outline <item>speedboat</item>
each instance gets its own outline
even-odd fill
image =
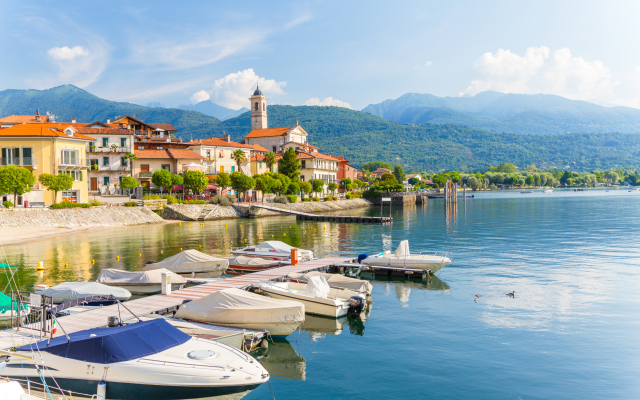
[[[411,255],[409,251],[409,245],[408,240],[403,239],[393,255],[389,250],[379,255],[368,256],[361,260],[361,264],[372,266],[403,268],[426,269],[432,273],[436,272],[445,266],[451,263],[451,259],[447,257],[448,252],[441,256],[436,252],[432,254],[417,254]]]
[[[309,278],[313,276],[323,276],[331,288],[346,289],[354,291],[364,295],[371,295],[373,287],[367,280],[353,278],[338,274],[334,274],[316,271],[312,271],[307,273],[290,273],[288,276],[293,282],[306,283]]]
[[[131,297],[131,293],[126,289],[118,287],[114,287],[94,282],[65,282],[52,287],[37,291],[37,294],[52,297],[52,302],[57,304],[91,296],[103,296],[112,295],[119,301],[126,301]],[[114,304],[117,300],[108,300],[106,301],[92,302],[85,304],[89,306]]]
[[[92,329],[69,334],[19,347],[16,351],[16,355],[32,357],[32,361],[10,356],[3,371],[2,376],[13,378],[27,377],[30,381],[41,381],[41,372],[49,386],[59,386],[62,390],[83,393],[94,393],[102,391],[107,399],[143,400],[149,399],[164,400],[191,399],[243,393],[254,389],[269,380],[269,373],[251,356],[230,346],[203,338],[194,338],[176,328],[163,319],[156,319],[122,326]]]
[[[267,297],[234,288],[230,288],[215,292],[209,295],[182,305],[175,314],[175,318],[204,322],[244,329],[267,330],[271,336],[286,336],[292,333],[305,321],[305,305],[298,301],[272,299]]]
[[[324,277],[320,276],[309,277],[307,283],[281,282],[264,281],[253,284],[254,288],[272,298],[298,301],[304,304],[306,313],[326,316],[336,318],[346,315],[348,312],[352,314],[359,315],[364,308],[366,300],[360,293],[344,289],[339,289],[331,288],[327,283]]]
[[[147,264],[142,270],[149,271],[163,268],[178,274],[210,273],[215,272],[223,273],[228,268],[228,261],[223,258],[217,258],[198,251],[190,249],[181,252],[173,256],[167,258],[160,262]]]
[[[170,277],[173,291],[180,288],[187,282],[186,279],[179,275],[166,269],[156,269],[149,271],[133,272],[114,269],[103,269],[98,277],[97,282],[105,285],[125,288],[134,294],[147,294],[160,293],[162,281],[162,273],[167,273]]]
[[[295,248],[280,241],[266,241],[259,244],[249,246],[242,248],[234,248],[231,253],[237,256],[256,257],[271,260],[279,260],[286,261],[290,260],[291,254],[291,250]],[[313,252],[309,250],[298,249],[298,260],[309,261],[313,259]]]
[[[238,256],[228,260],[229,266],[227,270],[227,274],[232,275],[237,275],[255,272],[269,269],[281,266],[281,262],[271,259],[265,259],[256,257]]]

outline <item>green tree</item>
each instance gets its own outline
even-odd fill
[[[339,185],[337,183],[333,182],[332,182],[328,184],[328,190],[330,190],[333,194],[335,197],[335,190],[338,189]]]
[[[138,157],[133,153],[128,152],[123,158],[129,165],[130,170],[131,174],[131,177],[133,177],[133,160],[138,160]]]
[[[119,186],[123,189],[130,190],[135,188],[139,186],[139,185],[135,178],[128,176],[126,176],[122,178],[122,180]]]
[[[402,166],[398,164],[396,164],[394,168],[394,174],[398,182],[401,183],[405,181],[406,175]]]
[[[301,166],[297,158],[297,154],[295,150],[290,146],[284,153],[280,162],[279,173],[285,175],[294,181],[297,181],[299,176],[299,170]]]
[[[353,182],[353,184],[355,184],[357,188],[361,188],[365,186],[364,182],[358,179],[354,179]]]
[[[172,183],[172,177],[169,171],[164,169],[160,169],[153,172],[151,181],[155,186],[160,188],[161,194],[164,187],[165,188],[171,187]]]
[[[254,188],[257,182],[253,178],[246,175],[240,172],[236,172],[230,173],[231,187],[239,193],[245,194],[249,190]]]
[[[273,166],[276,165],[277,161],[277,157],[275,153],[271,152],[267,152],[264,156],[264,161],[268,167],[269,171],[273,173]]]
[[[172,174],[171,177],[171,185],[169,188],[169,192],[172,196],[174,186],[179,186],[183,185],[183,177],[180,175],[176,174]]]
[[[476,190],[479,188],[480,184],[480,183],[476,177],[474,176],[470,176],[467,181],[467,183],[472,190]]]
[[[57,193],[60,191],[70,190],[73,185],[73,177],[67,174],[51,175],[53,174],[40,174],[38,178],[39,181],[47,190],[54,191],[54,204],[57,203]]]
[[[262,200],[264,203],[264,195],[267,194],[272,193],[277,182],[279,183],[281,181],[276,181],[275,179],[268,175],[258,175],[254,177],[256,183],[255,186],[256,190],[262,191]]]
[[[35,178],[31,171],[21,167],[10,165],[11,166],[0,167],[0,193],[13,193],[14,197],[14,204],[17,204],[17,196],[31,191],[32,186],[35,182]]]
[[[300,191],[300,187],[298,182],[294,182],[292,181],[287,190],[288,194],[298,194]]]
[[[273,178],[277,180],[279,182],[274,185],[275,191],[279,194],[283,194],[287,192],[288,188],[292,181],[289,177],[283,174],[279,173],[277,174],[273,174]]]
[[[408,183],[413,186],[417,185],[420,181],[417,177],[413,177],[408,180]]]
[[[307,194],[311,193],[313,189],[311,183],[304,181],[300,181],[299,184],[301,192]]]
[[[209,182],[208,179],[204,173],[200,171],[191,170],[183,172],[183,185],[185,189],[193,191],[195,193],[200,193],[203,189],[207,187]]]
[[[346,193],[347,189],[347,185],[348,187],[351,183],[351,179],[349,178],[343,178],[341,179],[340,180],[340,185],[345,191]]]
[[[395,175],[388,173],[386,173],[381,176],[379,183],[383,185],[394,185],[399,183]]]
[[[312,192],[315,194],[323,191],[325,182],[323,180],[317,179],[313,179],[309,180],[309,182],[312,186]]]
[[[534,177],[531,175],[527,175],[525,179],[525,184],[529,186],[531,186],[535,181]]]
[[[388,162],[376,161],[371,161],[373,162],[368,162],[361,165],[361,170],[366,170],[372,172],[378,169],[379,168],[383,168],[391,170],[393,170],[393,166],[389,163]]]
[[[220,172],[214,179],[216,186],[222,191],[223,191],[232,184],[228,173]]]
[[[236,161],[237,168],[237,172],[241,172],[241,164],[245,162],[246,160],[246,154],[242,149],[237,149],[232,153],[231,158]]]

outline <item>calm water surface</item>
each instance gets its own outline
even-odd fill
[[[395,222],[386,226],[300,222],[291,217],[253,220],[238,220],[174,225],[122,228],[4,247],[9,262],[20,265],[19,285],[28,290],[33,284],[95,279],[101,268],[139,269],[148,260],[159,260],[191,247],[211,254],[229,255],[230,247],[272,238],[315,251],[318,256],[355,255],[395,249],[401,240],[409,239],[412,252],[435,250],[449,251],[454,262],[429,282],[394,278],[374,279],[371,311],[365,323],[341,319],[337,321],[308,316],[303,332],[272,344],[267,351],[256,352],[273,377],[271,384],[276,399],[409,398],[413,397],[499,399],[574,398],[640,398],[640,318],[640,191],[619,190],[603,191],[538,193],[500,192],[483,193],[446,211],[442,200],[431,200],[424,206],[391,209]],[[271,399],[268,385],[263,385],[244,399]],[[45,261],[46,271],[41,278],[34,272],[37,261]],[[380,208],[350,212],[379,215]],[[516,290],[515,299],[504,294]]]

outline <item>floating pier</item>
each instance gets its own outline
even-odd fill
[[[320,215],[308,213],[275,207],[257,204],[252,204],[252,207],[262,208],[267,210],[291,215],[295,215],[297,220],[323,221],[332,222],[376,223],[390,223],[394,220],[390,217],[379,217],[357,216],[344,216]]]

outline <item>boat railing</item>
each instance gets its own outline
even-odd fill
[[[159,360],[145,358],[141,358],[137,360],[139,361],[143,361],[154,362],[159,363],[163,365],[176,365],[188,367],[193,368],[210,368],[219,369],[224,371],[226,369],[223,367],[210,365],[198,364],[183,363],[171,361],[167,361]]]
[[[429,251],[425,252],[420,252],[419,255],[428,255],[438,257],[447,257],[448,254],[450,254],[450,252],[438,251]]]

